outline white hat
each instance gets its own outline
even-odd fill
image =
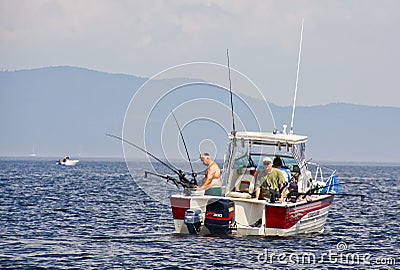
[[[263,164],[270,163],[272,163],[272,159],[268,157],[264,157],[263,160]]]

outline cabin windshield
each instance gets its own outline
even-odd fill
[[[226,184],[226,192],[236,191],[235,189],[239,183],[237,183],[242,175],[250,175],[254,176],[259,171],[263,170],[263,160],[266,156],[273,160],[277,157],[281,158],[284,167],[289,169],[292,172],[299,172],[299,164],[293,154],[291,148],[281,147],[274,145],[270,145],[254,144],[250,141],[238,140],[232,140],[227,155],[228,157],[232,157],[226,161],[224,165],[224,173],[223,177]]]

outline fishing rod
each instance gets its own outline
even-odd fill
[[[196,184],[197,183],[195,179],[190,180],[186,178],[186,174],[180,169],[173,168],[172,166],[166,163],[148,151],[133,143],[127,140],[115,135],[111,134],[106,134],[106,136],[117,139],[128,144],[145,153],[159,162],[172,171],[176,174],[177,174],[179,179],[177,179],[173,177],[168,175],[164,175],[152,172],[146,171],[145,172],[145,177],[149,174],[161,177],[162,178],[173,181],[176,186],[181,185],[184,189],[185,193],[187,192],[191,193],[186,189],[192,189]]]
[[[329,194],[327,195],[339,196],[343,196],[356,197],[360,197],[362,202],[363,200],[364,202],[364,198],[367,196],[365,194],[349,193],[342,193],[336,194],[326,193],[324,194],[315,194],[318,195],[325,195]]]
[[[192,164],[190,157],[185,140],[181,129],[176,117],[175,116],[172,110],[171,113],[173,115],[173,119],[174,118],[180,133],[180,135],[184,145],[188,160],[191,168],[192,174],[193,179],[196,181],[196,185],[197,183],[196,177],[197,175],[194,170]]]
[[[231,85],[231,73],[230,66],[229,55],[229,51],[227,48],[227,60],[228,70],[229,84],[230,96],[231,108],[232,122],[232,126],[233,130],[232,131],[232,135],[235,136],[236,132],[235,121],[234,114],[233,99],[233,95]]]
[[[339,183],[334,183],[336,184],[333,184],[322,186],[317,185],[306,192],[304,193],[298,193],[298,195],[303,195],[303,200],[306,196],[313,195],[326,195],[341,196],[358,197],[362,198],[361,199],[362,202],[366,196],[365,194],[353,193],[315,193],[317,190],[326,188],[334,186],[339,186]]]
[[[168,181],[172,181],[179,189],[179,185],[177,184],[180,184],[178,180],[177,182],[177,179],[167,174],[168,175],[163,175],[158,173],[147,171],[145,171],[145,178],[147,178],[149,174],[150,175],[156,176],[167,180]]]
[[[164,162],[154,155],[146,150],[135,144],[131,142],[118,136],[111,134],[106,134],[106,136],[114,138],[124,142],[128,144],[145,153],[153,158],[171,170],[178,175],[182,173],[181,171],[174,168],[168,164]]]

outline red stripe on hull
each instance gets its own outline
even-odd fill
[[[315,201],[309,202],[305,204],[295,206],[291,206],[287,208],[278,206],[266,205],[265,213],[266,221],[266,227],[268,228],[287,229],[295,225],[301,218],[309,213],[322,209],[329,206],[333,200],[333,195],[324,199]]]
[[[188,210],[190,207],[190,199],[175,198],[171,198],[171,204],[173,216],[174,219],[177,219],[184,220],[184,216],[187,209]]]

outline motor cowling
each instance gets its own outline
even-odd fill
[[[197,234],[200,232],[201,228],[202,217],[200,209],[187,209],[184,216],[184,222],[186,225],[190,234]]]
[[[217,200],[209,200],[206,210],[205,219],[204,224],[211,234],[219,234],[217,235],[225,234],[229,234],[232,232],[232,228],[234,224],[235,211],[234,210],[234,202],[230,200],[225,199],[221,199]]]

